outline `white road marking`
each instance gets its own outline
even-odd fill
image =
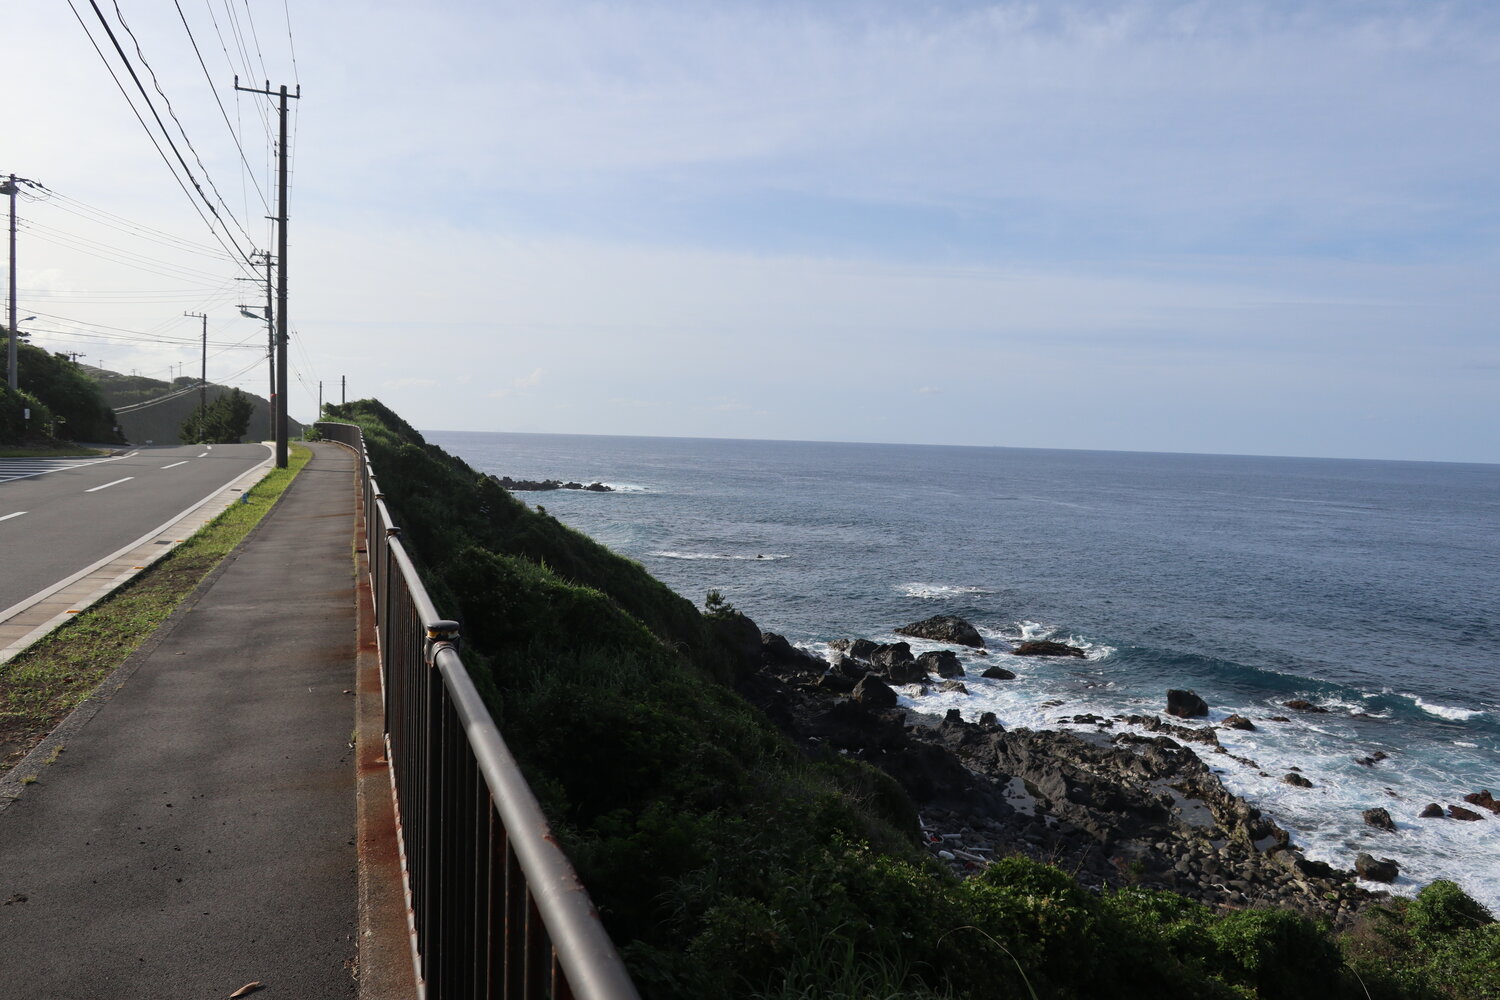
[[[200,458],[207,457],[208,453],[206,450],[205,452],[200,454],[196,456],[196,458]]]
[[[124,477],[124,478],[86,490],[85,492],[96,492],[131,480],[136,477]]]
[[[24,511],[20,511],[11,514],[0,516],[0,522],[21,516],[28,512]]]
[[[171,464],[167,466],[161,467],[164,470],[174,468],[188,463],[189,460],[184,460],[179,462]]]

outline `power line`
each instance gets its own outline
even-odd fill
[[[218,229],[204,215],[197,201],[202,200],[217,220],[218,214],[198,183],[161,119],[133,66],[95,0],[88,1],[122,63],[130,75],[157,124],[161,132],[198,195],[198,199],[194,199],[159,143],[137,108],[79,13],[73,1],[68,0],[69,5],[94,46],[97,53],[106,66],[137,118],[178,182],[216,239],[232,257],[237,250],[238,257],[248,265],[249,257],[220,220]],[[224,229],[223,234],[235,248],[232,252],[220,236],[219,228]]]
[[[262,189],[245,152],[239,135],[230,121],[212,77],[207,67],[195,37],[178,0],[173,0],[182,23],[222,116],[239,152],[241,160],[267,212],[271,211],[267,197]]]
[[[254,241],[237,218],[228,207],[187,133],[170,100],[163,90],[153,68],[143,53],[138,39],[124,18],[118,0],[112,0],[117,19],[132,41],[138,58],[151,77],[154,88],[161,98],[185,143],[194,157],[206,182],[208,183],[224,212],[235,224],[247,241],[253,245]]]

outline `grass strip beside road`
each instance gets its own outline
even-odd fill
[[[0,775],[16,764],[81,703],[140,646],[254,528],[311,458],[311,450],[293,443],[287,469],[275,469],[247,492],[247,502],[234,504],[164,557],[95,605],[88,608],[4,664],[0,664]]]

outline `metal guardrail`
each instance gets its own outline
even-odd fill
[[[366,542],[379,642],[387,739],[418,963],[418,978],[428,1000],[462,998],[638,1000],[638,995],[585,889],[560,846],[458,655],[458,624],[439,616],[402,544],[364,450],[362,433],[356,425],[319,421],[316,426],[326,438],[348,445],[357,453],[364,499]]]

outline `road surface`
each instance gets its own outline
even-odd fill
[[[98,460],[34,460],[0,459],[0,609],[8,608],[135,542],[216,492],[271,455],[268,447],[260,444],[220,445],[142,448],[117,458]]]

